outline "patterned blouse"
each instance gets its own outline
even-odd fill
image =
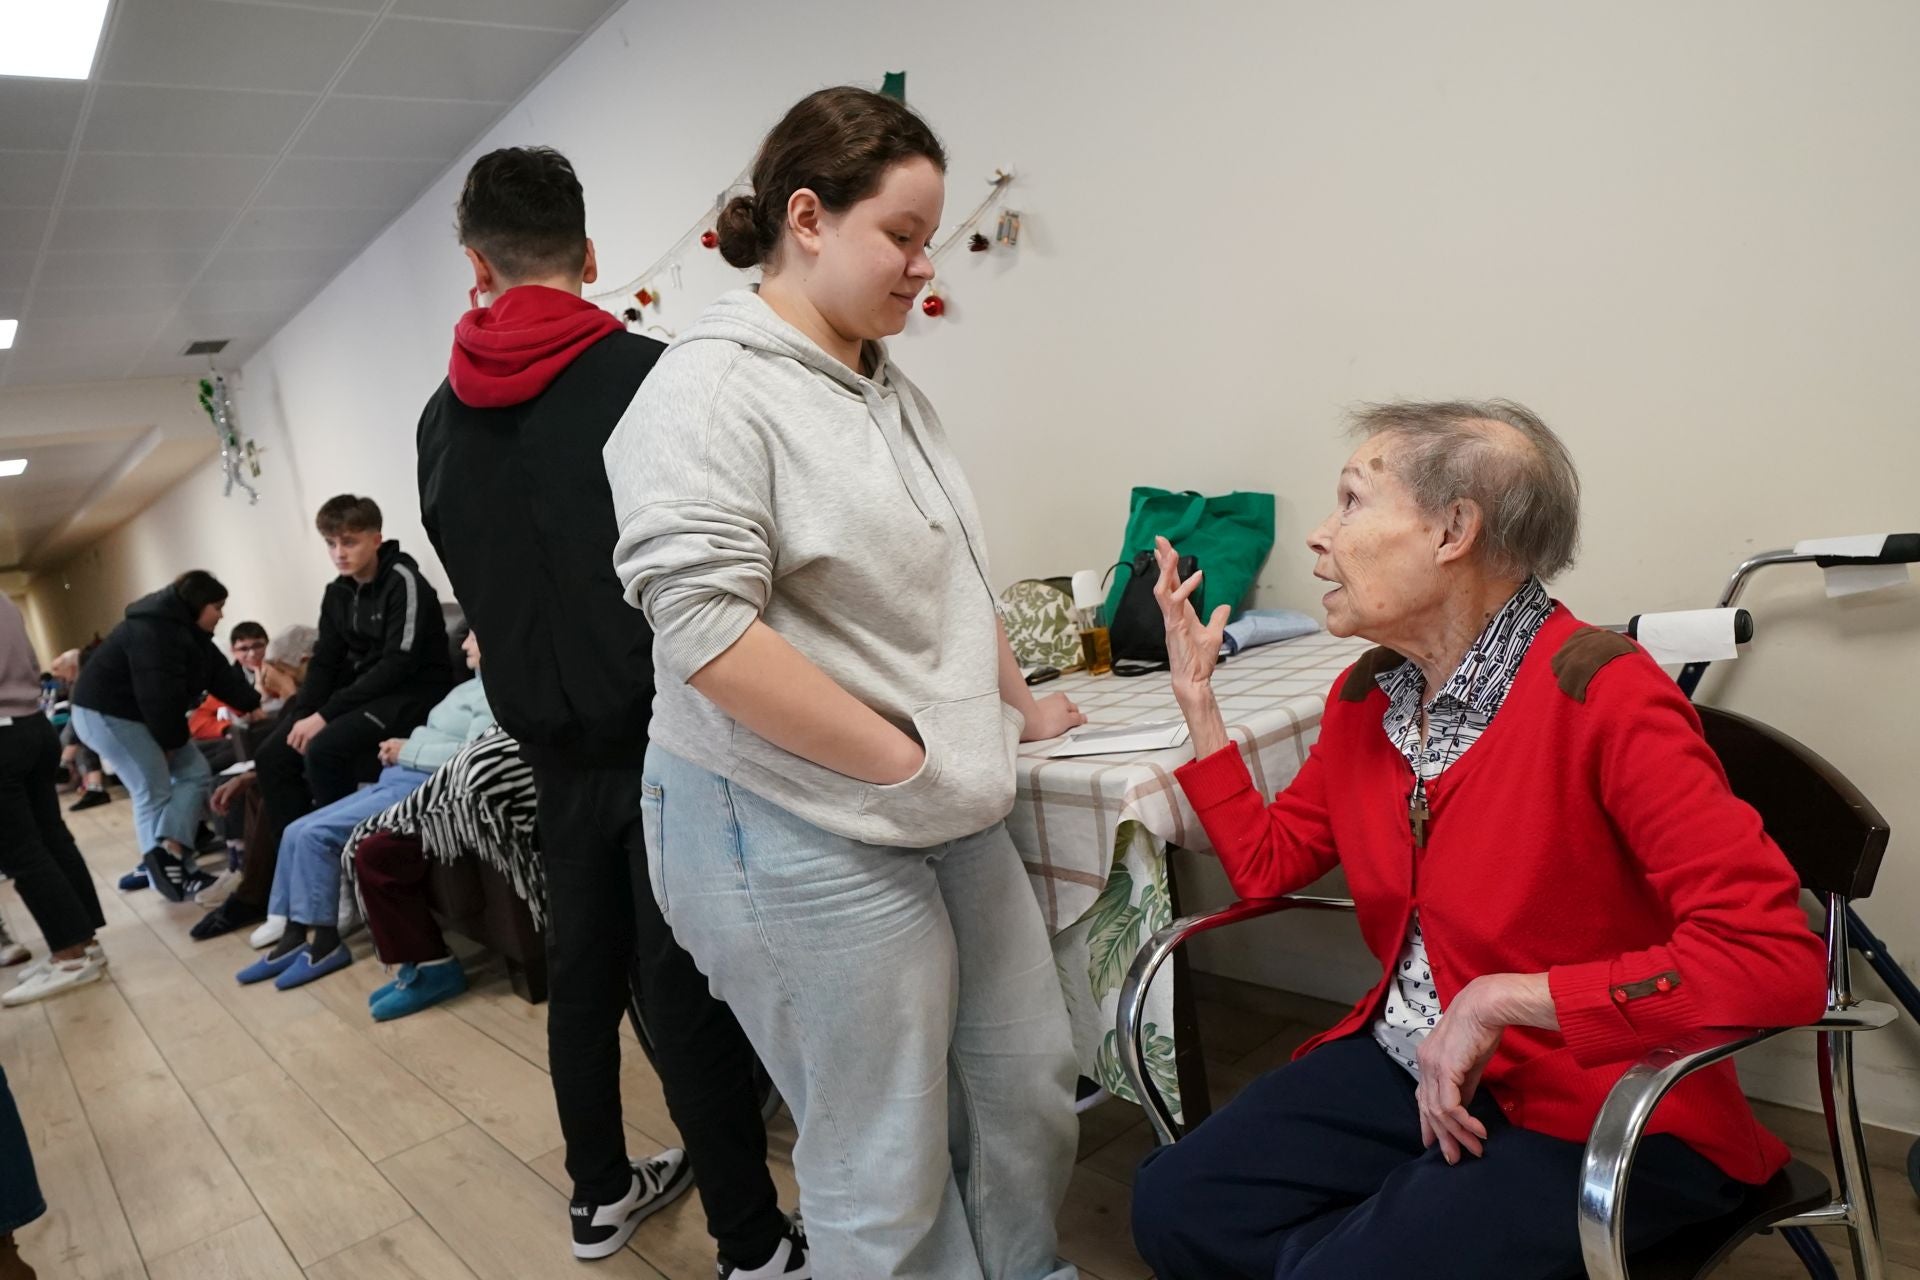
[[[1410,660],[1380,673],[1376,679],[1390,701],[1383,723],[1386,733],[1414,770],[1418,795],[1478,740],[1502,705],[1527,650],[1554,606],[1538,578],[1530,577],[1491,620],[1427,708],[1427,735],[1422,742],[1420,707],[1427,683],[1419,667]],[[1389,1055],[1418,1077],[1417,1050],[1442,1013],[1428,958],[1418,911],[1412,915],[1393,981],[1389,984],[1382,1014],[1373,1024],[1373,1037]]]

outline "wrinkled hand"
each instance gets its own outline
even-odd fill
[[[1197,571],[1183,583],[1177,578],[1179,555],[1167,538],[1155,538],[1155,554],[1160,573],[1153,591],[1162,613],[1172,681],[1176,694],[1207,685],[1216,666],[1226,624],[1231,615],[1231,606],[1223,604],[1214,609],[1209,621],[1203,626],[1189,599],[1203,581],[1204,571]]]
[[[406,744],[406,739],[393,738],[382,741],[378,747],[378,759],[380,764],[384,766],[391,766],[397,764],[399,759],[399,754]]]
[[[1053,694],[1036,700],[1036,710],[1028,716],[1020,739],[1025,742],[1041,741],[1057,737],[1087,722],[1087,716],[1064,694]]]
[[[1474,980],[1461,990],[1416,1051],[1421,1078],[1416,1095],[1424,1147],[1438,1143],[1448,1164],[1458,1164],[1463,1151],[1480,1157],[1488,1131],[1467,1109],[1478,1089],[1482,1074],[1499,1043],[1505,1025],[1491,1011],[1487,978]]]
[[[222,817],[226,816],[235,800],[253,785],[255,776],[251,771],[232,778],[224,782],[213,791],[209,799],[209,806],[214,814]]]
[[[303,754],[311,741],[325,727],[327,722],[319,713],[315,712],[297,722],[291,727],[286,740],[288,745],[297,752]]]

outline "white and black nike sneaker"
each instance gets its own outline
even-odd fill
[[[798,1210],[791,1217],[788,1232],[770,1259],[762,1265],[750,1269],[721,1257],[716,1268],[717,1280],[811,1280],[812,1276],[804,1227]]]
[[[619,1251],[633,1235],[640,1223],[684,1194],[692,1186],[692,1170],[683,1149],[670,1148],[653,1157],[632,1163],[634,1179],[627,1195],[617,1202],[603,1205],[577,1198],[570,1203],[574,1256],[583,1259],[602,1259]]]

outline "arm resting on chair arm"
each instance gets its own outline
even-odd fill
[[[1117,1038],[1120,1066],[1150,1120],[1160,1144],[1170,1144],[1179,1137],[1174,1116],[1148,1077],[1142,1043],[1145,998],[1153,979],[1166,960],[1189,938],[1243,921],[1291,909],[1354,910],[1352,900],[1301,895],[1241,901],[1209,914],[1183,917],[1153,935],[1136,955],[1119,994]]]
[[[1585,1150],[1579,1196],[1579,1234],[1589,1280],[1627,1280],[1624,1207],[1626,1183],[1644,1130],[1660,1100],[1687,1075],[1789,1031],[1807,1030],[1834,1033],[1879,1029],[1898,1017],[1892,1006],[1876,1002],[1865,1002],[1829,1011],[1815,1022],[1796,1027],[1703,1031],[1645,1055],[1616,1082],[1598,1116]]]

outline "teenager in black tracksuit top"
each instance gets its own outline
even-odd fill
[[[743,1032],[667,929],[646,878],[640,776],[653,691],[650,632],[641,613],[626,606],[611,563],[617,529],[600,450],[662,348],[578,296],[593,270],[579,185],[564,157],[544,149],[507,149],[477,161],[460,202],[460,228],[482,292],[501,295],[459,322],[449,376],[423,411],[417,436],[422,520],[469,619],[487,644],[489,703],[534,768],[549,901],[549,1062],[573,1179],[574,1252],[590,1259],[617,1251],[641,1219],[685,1190],[690,1163],[726,1277],[807,1276],[803,1241],[779,1211],[753,1079],[755,1060]],[[629,1165],[621,1119],[618,1031],[631,984],[670,1112],[687,1149]]]
[[[313,809],[329,805],[377,776],[379,742],[411,733],[453,685],[452,667],[443,611],[437,592],[395,540],[381,540],[381,513],[371,498],[342,495],[323,505],[317,522],[342,573],[324,589],[315,650],[292,710],[266,738],[254,757],[266,820],[253,850],[275,862],[284,827]],[[270,865],[249,873],[242,887],[194,927],[191,936],[200,941],[263,920],[272,878]]]

